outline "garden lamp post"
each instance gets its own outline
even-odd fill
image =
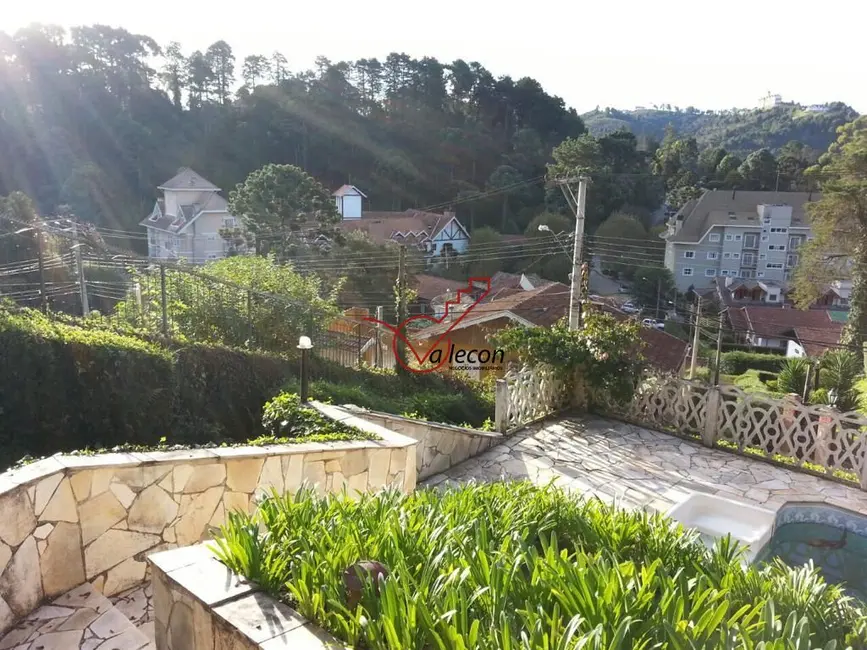
[[[307,336],[300,336],[297,347],[301,352],[301,367],[300,390],[300,401],[305,404],[309,399],[309,352],[313,347],[311,339]]]

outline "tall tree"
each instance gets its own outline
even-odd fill
[[[268,75],[270,66],[268,59],[261,55],[250,55],[244,59],[242,71],[242,76],[247,87],[251,89],[255,87],[259,81],[263,79]]]
[[[161,82],[169,94],[175,106],[181,109],[182,105],[182,95],[187,85],[189,67],[187,61],[182,52],[181,45],[177,42],[171,42],[165,49],[163,54],[165,62],[159,76]]]
[[[775,190],[779,181],[777,163],[775,158],[768,148],[764,148],[753,152],[742,163],[738,170],[745,183],[745,189],[760,190]]]
[[[287,79],[289,75],[288,64],[286,57],[278,51],[275,51],[272,55],[270,61],[270,66],[271,80],[273,84],[279,86],[283,81]]]
[[[840,128],[838,138],[820,158],[817,164],[808,170],[808,177],[821,184],[821,200],[808,205],[813,238],[800,248],[800,261],[795,274],[795,296],[799,307],[808,308],[832,281],[851,277],[853,284],[848,321],[844,329],[844,343],[856,344],[860,350],[867,336],[867,117],[862,117]]]
[[[229,103],[231,85],[234,81],[234,74],[235,58],[230,45],[221,39],[209,46],[205,54],[205,59],[212,72],[213,93],[219,103],[225,104]]]
[[[269,164],[251,173],[244,182],[231,191],[229,198],[229,212],[240,216],[246,227],[257,238],[257,243],[270,242],[276,247],[296,246],[301,242],[314,239],[316,235],[336,223],[340,218],[330,192],[314,178],[296,166]],[[313,228],[314,234],[302,232],[306,228]]]

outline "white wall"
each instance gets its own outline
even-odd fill
[[[362,214],[362,197],[358,195],[347,195],[335,197],[338,211],[344,219],[360,219]]]

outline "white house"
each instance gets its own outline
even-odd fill
[[[239,220],[228,212],[226,200],[219,194],[221,189],[188,167],[182,167],[175,176],[158,187],[164,197],[157,200],[152,211],[140,224],[146,228],[148,235],[148,257],[160,259],[184,259],[192,263],[202,263],[224,257],[230,252],[231,245],[220,236],[220,230],[239,227]]]
[[[410,209],[402,212],[390,211],[364,211],[362,202],[368,197],[355,186],[345,185],[333,192],[338,211],[343,218],[339,226],[344,232],[359,231],[364,232],[374,241],[378,243],[393,241],[406,244],[425,252],[429,262],[434,264],[447,259],[452,255],[466,252],[470,239],[468,232],[458,219],[454,212],[446,211],[441,214],[420,210]]]

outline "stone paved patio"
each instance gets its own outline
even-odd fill
[[[450,482],[459,483],[469,480],[528,479],[540,484],[548,482],[625,507],[664,511],[696,492],[715,494],[776,510],[786,502],[819,501],[867,514],[867,492],[832,481],[719,450],[715,450],[674,436],[613,420],[591,416],[578,416],[534,425],[487,451],[423,482],[427,486]]]

